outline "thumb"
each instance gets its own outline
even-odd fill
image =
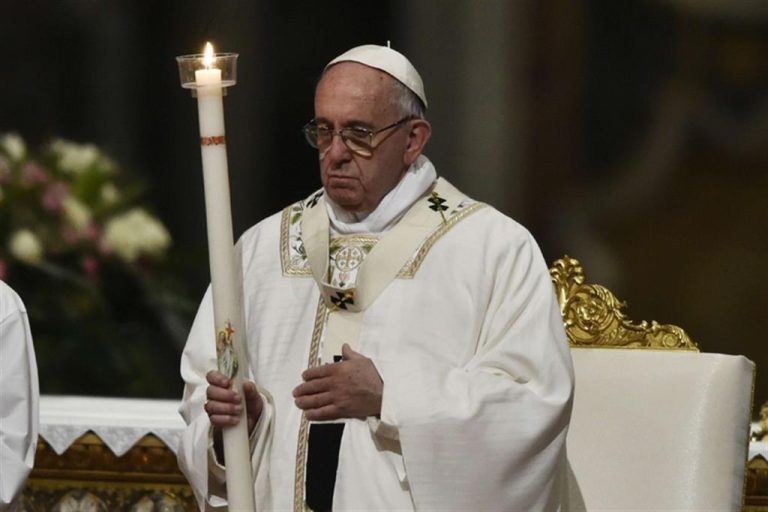
[[[349,360],[363,358],[362,354],[355,351],[350,347],[348,343],[344,343],[342,346],[342,360]]]
[[[245,381],[242,387],[243,393],[247,399],[253,399],[257,394],[255,383],[251,381]]]

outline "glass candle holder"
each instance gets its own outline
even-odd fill
[[[199,86],[196,79],[196,71],[211,69],[217,69],[221,70],[221,79],[220,86],[225,94],[228,87],[235,85],[237,78],[237,53],[215,53],[208,63],[205,54],[200,54],[194,54],[184,55],[176,57],[179,73],[180,83],[183,88],[191,90],[192,96],[196,96],[196,90],[202,87],[209,87],[207,86]]]

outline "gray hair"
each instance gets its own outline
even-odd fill
[[[393,77],[390,78],[393,86],[393,93],[392,100],[395,105],[400,111],[403,118],[407,117],[417,119],[425,119],[426,108],[421,99],[411,90],[401,82]]]

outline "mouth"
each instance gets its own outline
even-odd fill
[[[343,175],[329,174],[327,177],[327,183],[337,187],[354,186],[359,180],[356,178],[347,175]]]

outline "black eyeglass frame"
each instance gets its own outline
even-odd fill
[[[338,135],[347,148],[351,151],[362,156],[372,156],[375,146],[373,146],[373,138],[377,135],[388,130],[395,128],[415,118],[412,116],[406,116],[398,121],[377,130],[372,130],[361,127],[348,126],[335,130],[328,128],[323,129],[329,136],[329,146],[332,141],[334,136]],[[301,128],[306,140],[311,147],[322,151],[318,143],[318,131],[322,128],[318,127],[316,119],[313,119]],[[349,141],[352,139],[365,147],[359,147],[350,144]],[[367,143],[363,140],[367,137]],[[351,133],[355,133],[354,137]]]

